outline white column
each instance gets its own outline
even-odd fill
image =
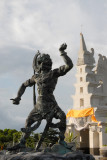
[[[89,147],[92,148],[94,147],[93,140],[94,136],[93,138],[93,132],[91,126],[89,128]]]

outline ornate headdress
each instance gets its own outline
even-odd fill
[[[34,71],[38,73],[39,71],[38,64],[37,60],[39,59],[37,58],[41,56],[41,52],[40,54],[39,49],[35,56],[33,60],[33,65],[32,66],[34,70]]]
[[[50,70],[52,66],[52,61],[49,55],[47,54],[42,54],[38,51],[35,56],[33,60],[33,65],[32,65],[35,72],[39,73],[41,68],[41,64],[44,63],[46,68]]]

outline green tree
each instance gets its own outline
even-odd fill
[[[15,130],[16,129],[3,129],[5,130],[0,130],[0,145],[6,146],[5,147],[6,149],[7,145],[12,145],[13,141],[13,134],[19,131]]]
[[[22,135],[22,132],[21,131],[17,132],[19,131],[13,133],[13,144],[18,143],[19,143],[20,140]]]
[[[49,146],[50,144],[53,145],[58,142],[59,136],[59,131],[56,129],[49,128],[49,129],[44,139],[44,143],[43,141],[44,145]],[[43,133],[39,134],[42,135],[42,134]]]
[[[5,149],[8,145],[10,146],[14,145],[18,143],[19,143],[20,139],[21,139],[22,133],[21,131],[18,131],[14,129],[7,129],[1,130],[0,128],[0,145],[6,146],[5,147]],[[43,145],[45,146],[49,146],[51,143],[52,145],[55,144],[57,141],[58,143],[58,137],[59,133],[58,130],[52,129],[50,128],[47,133],[44,139]],[[42,134],[43,133],[36,133],[32,132],[31,136],[26,140],[26,146],[29,147],[34,148],[37,142],[39,141]]]

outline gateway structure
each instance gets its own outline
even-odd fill
[[[90,53],[87,49],[82,32],[80,35],[80,46],[77,63],[76,68],[77,66],[76,80],[77,80],[74,86],[75,86],[75,95],[72,96],[73,100],[73,109],[68,112],[67,117],[68,117],[67,132],[72,132],[75,134],[74,135],[78,136],[78,140],[80,149],[84,150],[85,152],[90,153],[95,155],[99,155],[100,153],[100,149],[104,146],[102,145],[107,145],[107,133],[105,133],[105,129],[107,125],[107,59],[106,57],[101,55],[101,54],[98,55],[99,57],[97,65],[95,65],[94,53],[94,49],[92,47]]]

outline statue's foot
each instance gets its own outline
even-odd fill
[[[73,146],[69,146],[64,140],[59,140],[59,144],[64,146],[66,148],[71,150]]]
[[[25,144],[21,143],[20,143],[16,145],[7,149],[9,151],[14,151],[18,149],[25,148],[26,147]]]
[[[59,140],[59,144],[63,145],[63,146],[67,147],[67,143],[63,140]]]

